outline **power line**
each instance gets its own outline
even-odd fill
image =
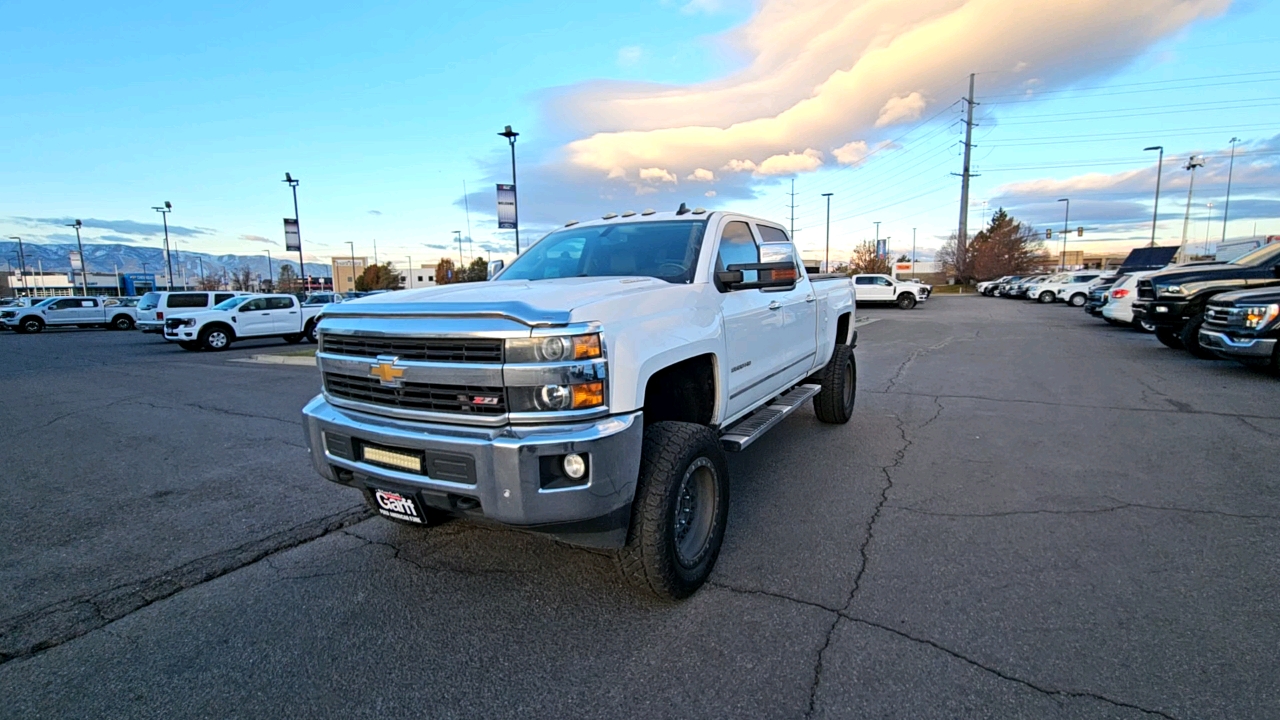
[[[1251,77],[1265,75],[1280,75],[1280,70],[1201,76],[1154,81],[1069,88],[1028,93],[1012,93],[983,96],[978,99],[989,105],[1015,104],[1019,102],[1027,102],[1045,95],[1055,95],[1086,91],[1141,87],[1174,83],[1182,83],[1229,78]],[[1184,87],[1201,87],[1222,86],[1280,80],[1280,78],[1268,78],[1270,79],[1236,80],[1220,83],[1209,83]],[[985,102],[994,98],[1009,98],[1022,98],[1011,103]],[[1129,92],[1147,92],[1174,89],[1183,89],[1183,86],[1156,88],[1144,91],[1140,90]],[[1102,95],[1122,94],[1120,93],[1106,93]]]

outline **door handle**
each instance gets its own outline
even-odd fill
[[[775,300],[768,305],[768,309],[774,311],[778,310],[782,307],[780,303]]]
[[[812,303],[816,301],[816,297],[812,295],[810,295],[806,297],[805,301],[808,303]]]

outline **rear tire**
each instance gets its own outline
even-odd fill
[[[1184,349],[1179,334],[1172,329],[1165,327],[1156,327],[1155,332],[1156,338],[1167,347],[1178,350]]]
[[[1048,304],[1053,303],[1055,298],[1053,293],[1049,291],[1041,292],[1038,298],[1038,301],[1043,304]]]
[[[905,310],[909,310],[913,308],[917,305],[917,300],[914,294],[910,293],[902,293],[897,298],[896,303],[898,308]]]
[[[692,595],[710,576],[722,545],[728,513],[729,489],[727,464],[716,433],[707,427],[691,423],[657,422],[645,429],[640,470],[626,545],[615,555],[620,574],[635,588],[666,600],[679,600]]]
[[[820,422],[831,424],[846,424],[852,415],[856,399],[856,361],[850,346],[842,343],[837,345],[832,358],[821,373],[821,381],[822,389],[813,400],[815,413]]]
[[[1087,295],[1080,293],[1071,296],[1068,302],[1071,307],[1083,307],[1088,301]]]
[[[1185,349],[1194,356],[1201,359],[1218,359],[1214,353],[1200,344],[1198,335],[1200,329],[1204,322],[1204,314],[1200,313],[1192,317],[1183,327],[1180,333],[1180,339]]]
[[[120,315],[113,318],[109,327],[111,329],[123,331],[131,330],[134,326],[134,320],[127,315]]]
[[[292,334],[283,336],[284,341],[289,344],[296,344],[302,342],[305,336],[301,334]]]

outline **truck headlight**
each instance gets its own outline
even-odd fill
[[[508,400],[511,412],[551,412],[586,409],[604,406],[604,381],[597,381],[570,385],[547,385],[532,387],[508,387]]]
[[[1179,285],[1157,285],[1156,288],[1159,294],[1168,295],[1184,295],[1184,289]]]
[[[1256,306],[1244,308],[1245,318],[1245,327],[1252,329],[1258,329],[1268,325],[1280,315],[1280,304],[1274,304],[1265,306]]]
[[[602,349],[599,333],[572,336],[561,336],[509,339],[505,344],[505,356],[508,363],[560,362],[598,358],[602,356]]]

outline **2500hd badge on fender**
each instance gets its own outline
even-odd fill
[[[376,512],[399,522],[428,526],[453,514],[552,534],[563,541],[614,550],[623,576],[649,592],[668,598],[685,598],[705,582],[716,562],[728,518],[729,480],[724,451],[743,449],[810,398],[822,422],[847,423],[855,402],[854,293],[848,277],[809,276],[781,225],[733,213],[690,211],[682,205],[678,212],[633,214],[563,227],[541,239],[505,269],[495,261],[492,282],[448,285],[371,297],[325,308],[318,330],[323,392],[303,409],[311,456],[321,476],[360,489]]]

